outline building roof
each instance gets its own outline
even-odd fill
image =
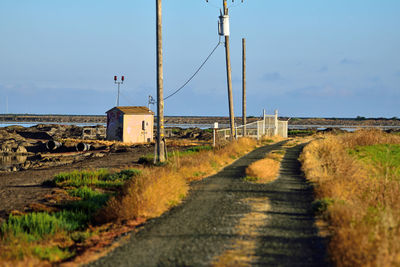
[[[154,112],[144,106],[118,106],[120,107],[115,107],[111,109],[106,112],[107,113],[115,109],[117,109],[121,111],[123,113],[129,115],[129,114],[146,115],[154,115]]]

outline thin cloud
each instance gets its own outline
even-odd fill
[[[275,82],[279,81],[284,80],[280,73],[276,72],[271,72],[273,73],[265,73],[262,78],[263,81],[274,82]]]
[[[343,58],[340,62],[340,64],[345,65],[356,65],[361,63],[359,61],[347,58]]]
[[[368,81],[376,84],[378,83],[382,83],[382,79],[378,76],[373,76],[369,78]]]
[[[304,97],[304,96],[313,98],[317,97],[318,98],[341,97],[348,97],[354,95],[352,94],[354,93],[349,90],[345,89],[339,89],[328,85],[324,86],[310,86],[304,87],[299,89],[294,92],[294,96]]]
[[[329,70],[327,66],[322,66],[318,71],[318,72],[323,73],[328,71]]]

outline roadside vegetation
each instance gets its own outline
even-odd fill
[[[76,255],[76,245],[84,243],[86,239],[95,234],[90,228],[99,209],[103,207],[111,196],[115,195],[121,187],[123,183],[140,175],[142,171],[134,169],[128,169],[113,173],[104,169],[94,171],[75,171],[68,173],[60,173],[51,180],[45,182],[46,185],[52,185],[58,188],[57,194],[46,197],[56,204],[50,205],[36,204],[34,212],[12,214],[0,227],[0,259],[11,262],[19,261],[24,259],[35,258],[42,261],[58,262]]]
[[[307,136],[312,135],[316,133],[316,130],[310,129],[290,129],[292,130],[288,130],[288,136],[292,137],[295,136]]]
[[[285,154],[285,150],[281,149],[282,150],[275,150],[268,153],[264,159],[255,162],[250,165],[246,168],[246,176],[244,179],[245,181],[257,183],[268,183],[273,181],[278,178],[280,166],[281,166],[281,162]]]
[[[322,139],[314,141],[306,146],[301,156],[304,171],[308,179],[315,184],[316,201],[314,203],[314,209],[326,223],[329,237],[329,252],[334,263],[339,266],[400,266],[400,136],[386,133],[376,130],[361,130],[356,132],[333,136],[326,136]]]
[[[46,196],[47,204],[32,203],[30,212],[15,212],[4,222],[0,226],[0,262],[11,266],[24,261],[30,265],[41,265],[49,263],[59,263],[80,255],[88,248],[95,246],[101,243],[111,243],[117,235],[129,231],[146,220],[160,215],[172,207],[178,205],[186,196],[189,190],[189,183],[203,178],[217,172],[223,167],[257,147],[257,142],[250,139],[243,138],[222,147],[198,146],[179,152],[171,152],[167,163],[161,166],[148,166],[138,169],[114,170],[103,169],[60,173],[43,184],[55,187],[54,194]]]
[[[246,175],[244,178],[245,181],[256,183],[268,183],[272,182],[278,178],[281,165],[282,161],[286,154],[287,149],[301,144],[310,142],[315,137],[309,136],[305,137],[300,137],[288,139],[287,141],[280,149],[271,151],[272,152],[267,153],[265,158],[261,160],[255,162],[250,165],[246,168]],[[283,139],[275,137],[275,140],[264,140],[265,143],[271,142],[282,141]]]
[[[169,163],[161,168],[147,168],[143,170],[143,174],[136,179],[132,180],[125,184],[120,194],[110,199],[97,218],[101,222],[141,219],[157,217],[170,208],[180,203],[187,195],[189,188],[189,182],[201,179],[215,173],[228,164],[255,148],[256,141],[249,139],[243,138],[233,142],[226,146],[211,151],[208,146],[201,149],[191,149],[185,152],[174,152],[169,157]]]

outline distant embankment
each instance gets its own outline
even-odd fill
[[[105,124],[107,121],[107,117],[104,115],[47,115],[25,114],[0,114],[0,122],[4,122],[27,123],[38,123],[36,124],[45,123],[77,123],[100,124]],[[194,125],[203,124],[212,124],[216,122],[223,124],[229,124],[229,117],[217,117],[195,116],[165,116],[165,124],[196,124]],[[239,124],[241,124],[242,119],[238,117],[234,120]],[[260,119],[252,117],[247,120],[250,122]]]
[[[348,126],[355,127],[359,126],[366,127],[370,126],[375,127],[383,126],[386,127],[394,127],[396,128],[400,126],[400,120],[394,117],[389,119],[383,118],[366,118],[362,117],[352,118],[294,118],[280,117],[280,120],[289,120],[289,126],[305,126],[311,128],[317,128],[323,126],[329,127],[332,126]],[[75,123],[80,124],[105,124],[107,119],[105,115],[48,115],[26,114],[0,114],[0,123],[28,123],[32,124],[49,123],[64,123],[71,124]],[[183,125],[187,124],[192,125],[212,125],[215,121],[223,125],[229,125],[229,118],[221,116],[165,116],[165,124],[170,125]],[[246,121],[249,123],[263,118],[250,116]],[[234,119],[238,125],[242,125],[242,119],[239,116]]]
[[[18,114],[0,114],[0,122],[5,122],[28,123],[50,123],[48,122],[61,123],[106,123],[106,116],[102,115],[52,115]]]

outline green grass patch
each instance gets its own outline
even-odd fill
[[[94,171],[74,171],[66,173],[61,173],[56,175],[53,180],[44,182],[45,185],[51,185],[61,187],[76,187],[76,188],[88,186],[92,186],[102,188],[118,188],[122,186],[126,181],[136,176],[140,175],[140,170],[133,169],[129,169],[116,173],[111,173],[106,169],[101,169]]]
[[[30,242],[42,240],[47,237],[63,231],[71,232],[86,227],[89,220],[89,215],[84,212],[62,211],[51,214],[42,212],[38,213],[31,213],[20,216],[16,216],[10,215],[7,221],[2,224],[0,228],[0,235],[2,240],[7,240],[15,238]]]
[[[274,140],[270,139],[269,139],[262,140],[262,143],[265,144],[269,144],[274,142]]]
[[[62,249],[57,246],[48,247],[40,246],[36,246],[32,248],[32,253],[38,258],[42,260],[46,260],[52,262],[60,261],[71,257],[75,254],[66,249]]]
[[[213,169],[217,171],[219,170],[220,166],[215,160],[210,160],[210,164]]]
[[[282,155],[283,155],[287,152],[284,150],[275,150],[271,153]]]
[[[244,179],[244,181],[249,182],[256,182],[260,179],[257,177],[246,176]]]
[[[75,247],[66,248],[55,246],[50,241],[56,237],[61,237],[74,242],[79,243],[83,242],[94,234],[88,227],[91,222],[94,215],[99,209],[105,205],[111,195],[115,194],[115,191],[127,181],[141,174],[141,170],[131,169],[124,170],[116,173],[112,173],[106,169],[102,169],[95,171],[75,171],[67,173],[60,173],[44,184],[52,186],[57,186],[66,190],[69,196],[77,198],[77,200],[64,200],[57,204],[62,211],[50,213],[44,212],[35,212],[17,216],[10,215],[8,219],[0,225],[0,241],[10,250],[1,256],[3,257],[22,260],[27,254],[36,257],[41,260],[52,262],[59,262],[66,259],[71,258],[74,254]],[[15,246],[15,244],[21,244],[21,246]],[[106,190],[98,189],[105,188]]]
[[[78,243],[82,243],[86,240],[92,236],[93,236],[93,232],[87,231],[76,231],[71,234],[70,237],[73,241]]]
[[[380,145],[365,146],[361,146],[354,148],[356,149],[349,150],[349,153],[365,164],[374,171],[374,174],[388,179],[400,181],[400,144],[378,144]]]
[[[335,202],[333,199],[329,198],[325,198],[317,200],[316,200],[312,202],[312,209],[315,214],[321,215],[325,213],[330,205],[331,205]]]
[[[66,209],[80,212],[84,212],[90,215],[92,215],[102,207],[106,203],[109,198],[110,194],[102,193],[96,191],[86,186],[72,190],[68,190],[69,195],[81,198],[81,200],[77,201],[72,201],[65,204],[64,207]]]
[[[168,159],[173,159],[173,158],[178,156],[178,157],[190,155],[203,151],[208,151],[213,150],[213,147],[209,145],[206,145],[202,146],[195,146],[187,149],[183,151],[176,151],[168,152],[167,155]],[[138,162],[139,164],[143,164],[150,165],[154,163],[154,154],[149,154],[139,158]]]
[[[311,130],[288,130],[288,136],[305,135],[311,135],[315,133],[315,131]]]
[[[207,174],[208,173],[204,172],[198,171],[200,172],[196,172],[192,175],[195,177],[199,177],[203,176]]]
[[[43,212],[25,214],[27,215],[17,216],[10,215],[7,221],[2,224],[0,228],[0,235],[2,239],[17,238],[28,241],[34,241],[41,240],[47,237],[63,231],[70,232],[85,229],[90,221],[93,214],[99,210],[104,205],[105,205],[111,194],[99,192],[89,187],[89,185],[100,187],[113,187],[122,185],[128,180],[140,174],[140,170],[130,169],[112,174],[107,170],[102,169],[97,171],[75,171],[68,173],[61,173],[55,176],[52,182],[59,187],[76,187],[67,191],[70,196],[81,198],[80,200],[67,202],[62,204],[63,211],[52,213],[51,214]]]
[[[186,153],[196,153],[202,151],[208,151],[213,150],[213,147],[209,145],[206,145],[202,146],[197,146],[186,149],[183,153],[185,154]]]

